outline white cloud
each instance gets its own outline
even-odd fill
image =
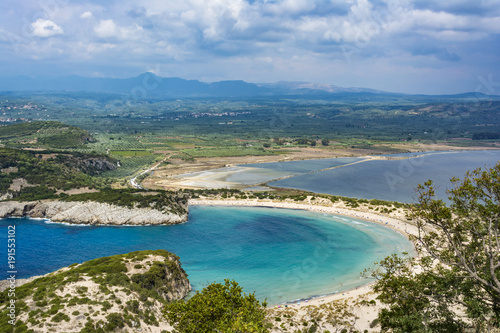
[[[46,38],[49,37],[62,34],[64,33],[62,28],[52,21],[50,20],[45,20],[40,18],[37,21],[32,23],[31,26],[33,30],[33,35]]]
[[[94,26],[94,31],[98,37],[104,38],[115,37],[117,32],[116,24],[115,23],[112,19],[107,19],[109,20],[100,20],[100,22],[95,28]]]
[[[430,31],[424,32],[420,31],[421,34],[430,36],[438,40],[449,41],[467,42],[470,41],[480,40],[488,37],[488,34],[481,32],[462,31],[452,30],[444,30],[440,31]]]
[[[268,11],[273,13],[277,15],[295,14],[299,14],[305,12],[311,11],[311,10],[315,9],[316,5],[314,1],[306,0],[285,0],[272,3],[267,3],[263,5],[262,10]]]
[[[365,0],[359,0],[354,4],[352,5],[350,9],[352,16],[357,19],[360,20],[371,20],[372,18],[372,10],[373,6],[372,5],[369,1]]]
[[[489,17],[487,18],[483,18],[477,22],[478,25],[487,32],[495,34],[499,34],[500,32],[500,17]]]
[[[409,12],[407,19],[415,25],[421,27],[427,27],[437,29],[456,29],[465,28],[470,22],[464,16],[460,16],[444,12],[435,12],[428,10],[416,10]]]
[[[485,39],[490,35],[500,33],[500,17],[480,17],[473,15],[455,14],[442,11],[436,12],[428,9],[422,10],[411,10],[406,9],[401,15],[395,16],[392,19],[385,27],[388,33],[393,34],[406,34],[419,35],[440,40],[459,41],[464,42]]]
[[[80,17],[86,19],[92,18],[93,16],[92,12],[88,11],[84,12]]]
[[[500,0],[452,0],[441,2],[429,0],[152,0],[64,1],[64,5],[52,8],[44,17],[31,24],[32,36],[45,38],[27,38],[10,32],[20,31],[23,16],[28,17],[40,9],[37,0],[28,0],[22,5],[12,5],[18,9],[0,11],[0,55],[8,48],[19,50],[20,59],[36,56],[40,59],[61,59],[61,62],[80,60],[91,68],[95,59],[120,67],[114,59],[119,59],[134,66],[159,62],[165,66],[175,60],[172,74],[194,78],[254,78],[258,81],[270,81],[271,74],[278,79],[304,79],[327,82],[327,76],[346,66],[346,73],[356,68],[370,69],[370,61],[390,59],[387,69],[396,60],[400,61],[401,68],[437,68],[443,65],[443,59],[462,59],[447,62],[446,66],[462,66],[473,63],[470,67],[491,66],[484,72],[488,73],[500,68],[499,57],[494,45],[500,33]],[[63,34],[66,38],[46,38]],[[245,57],[244,65],[236,60]],[[235,67],[223,67],[232,62]],[[348,68],[347,58],[353,66]]]
[[[125,40],[129,41],[134,40],[144,44],[147,43],[148,39],[144,33],[144,28],[141,26],[135,23],[130,26],[123,27],[118,25],[111,19],[101,20],[94,28],[94,32],[98,37],[102,39],[115,38],[121,40]]]
[[[86,47],[86,51],[90,53],[97,53],[105,51],[108,51],[117,47],[115,44],[107,43],[91,43],[91,44],[84,46]]]

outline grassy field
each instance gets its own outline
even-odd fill
[[[87,143],[93,140],[89,134],[83,129],[54,121],[36,121],[31,122],[15,124],[8,126],[0,126],[0,140],[5,146],[16,147],[46,149],[73,149],[84,148]]]
[[[280,153],[279,151],[272,150],[266,150],[262,148],[244,147],[224,147],[222,148],[203,148],[183,149],[182,152],[191,156],[195,158],[200,157],[222,157],[245,156],[253,156],[272,155]]]
[[[114,170],[108,171],[102,174],[103,177],[121,178],[128,177],[132,175],[138,171],[149,166],[164,157],[163,156],[150,154],[150,155],[137,156],[127,157],[121,157],[117,158],[120,163],[120,167]]]
[[[151,151],[147,150],[113,150],[109,152],[110,155],[115,156],[128,157],[147,156],[153,155],[153,153]]]

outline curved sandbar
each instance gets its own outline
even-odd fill
[[[188,201],[190,205],[214,205],[229,206],[266,207],[307,210],[315,212],[340,215],[357,218],[387,226],[398,232],[407,238],[411,234],[417,235],[418,230],[416,226],[404,221],[405,215],[400,213],[394,218],[374,213],[339,207],[341,204],[328,201],[321,202],[321,205],[311,203],[307,204],[303,204],[287,201],[282,201],[266,199],[219,199],[201,198],[199,199],[191,199]],[[311,305],[318,305],[336,300],[361,296],[372,292],[371,283],[337,294],[332,294],[325,296],[312,298],[306,302],[302,302],[289,305],[298,308]]]

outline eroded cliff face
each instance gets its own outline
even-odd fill
[[[78,224],[127,225],[144,225],[177,224],[187,221],[188,213],[179,215],[148,208],[130,208],[95,202],[72,202],[50,201],[44,201],[42,202],[0,202],[0,218],[13,217],[47,218],[55,222],[62,222]]]

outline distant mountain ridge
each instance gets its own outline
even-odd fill
[[[230,80],[207,83],[197,80],[188,80],[176,77],[162,78],[150,72],[146,72],[136,77],[122,79],[118,78],[92,78],[76,76],[33,78],[23,76],[0,78],[0,91],[7,92],[33,91],[40,92],[90,92],[128,94],[133,98],[141,99],[146,97],[151,98],[183,98],[190,97],[194,98],[229,97],[285,96],[289,95],[308,96],[343,96],[348,95],[362,98],[367,97],[377,97],[400,98],[406,96],[418,97],[427,96],[452,98],[485,97],[490,96],[475,92],[452,95],[413,95],[388,92],[366,88],[345,88],[328,84],[321,84],[306,82],[284,81],[263,84],[251,83],[240,80]],[[500,99],[500,96],[491,96],[496,99]]]
[[[38,91],[42,92],[55,91],[80,91],[114,93],[128,94],[140,98],[145,96],[154,97],[229,97],[262,96],[275,94],[273,89],[258,86],[258,85],[238,80],[232,81],[223,81],[211,83],[206,83],[196,80],[187,80],[175,77],[171,78],[161,78],[152,73],[148,72],[135,77],[122,79],[112,78],[88,78],[79,76],[75,76],[44,78],[32,78],[24,76],[5,78],[0,81],[0,91]]]

